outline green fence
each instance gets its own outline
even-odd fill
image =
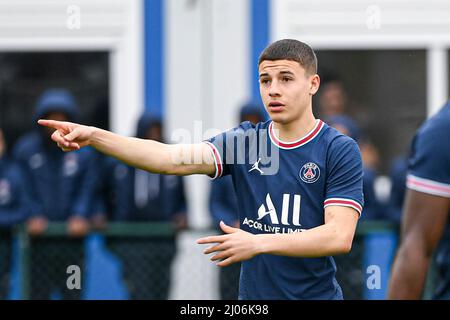
[[[21,293],[21,299],[47,299],[41,293],[33,294],[34,291],[43,291],[39,288],[45,288],[49,282],[66,279],[67,275],[63,268],[70,264],[84,264],[75,256],[80,254],[79,249],[84,250],[87,238],[71,238],[67,236],[67,227],[65,223],[50,223],[44,234],[37,237],[30,237],[22,226],[16,230],[19,250]],[[175,232],[171,225],[167,223],[110,223],[106,229],[95,233],[104,237],[108,249],[114,253],[118,258],[122,258],[124,265],[130,260],[141,262],[146,265],[158,265],[158,261],[147,261],[151,260],[159,260],[166,261],[165,254],[174,255],[173,243]],[[41,274],[53,274],[57,272],[62,276],[55,279],[49,279]],[[168,266],[160,264],[159,273],[167,273]],[[42,265],[47,265],[47,270],[34,270]],[[72,298],[76,299],[80,296],[68,296],[68,299]],[[141,259],[146,256],[150,255],[145,262]],[[157,293],[155,298],[163,299]],[[53,265],[55,272],[49,270]],[[61,282],[59,287],[65,285]],[[54,262],[49,266],[49,262]]]
[[[130,294],[130,298],[168,299],[168,286],[177,286],[177,283],[170,282],[170,264],[176,255],[175,244],[175,232],[169,224],[163,223],[110,223],[106,229],[95,233],[104,238],[108,249],[122,261],[126,282],[131,293],[135,291],[136,295]],[[338,268],[337,278],[343,289],[345,299],[385,299],[390,272],[397,247],[398,239],[398,226],[390,223],[380,222],[369,222],[361,221],[358,226],[351,254],[334,257]],[[46,287],[48,281],[60,281],[47,278],[43,275],[64,273],[62,278],[66,279],[67,275],[62,269],[58,269],[56,265],[61,264],[65,266],[73,262],[76,264],[80,254],[79,248],[86,248],[81,244],[83,240],[70,239],[66,236],[66,224],[52,223],[43,235],[37,238],[30,238],[23,228],[18,228],[16,234],[18,241],[20,267],[21,299],[38,298],[44,297],[32,293],[37,288]],[[190,277],[202,279],[202,268],[193,268],[189,261],[191,254],[188,254],[184,261],[187,266],[180,266],[189,272]],[[429,298],[433,285],[432,278],[427,283],[427,288],[425,298]],[[190,233],[210,234],[216,232],[211,230],[184,231]],[[379,270],[380,282],[367,283],[378,274],[372,270]],[[61,298],[74,299],[81,298],[77,295],[72,296],[70,291],[67,296],[63,294]],[[146,286],[157,288],[156,292],[146,292]],[[34,270],[39,265],[48,264],[47,269]],[[148,280],[145,275],[150,267],[154,276],[150,275]],[[190,286],[190,290],[196,290],[197,281]],[[193,242],[188,245],[194,247],[198,252],[198,246]],[[155,286],[155,281],[163,283]],[[205,256],[198,258],[208,260]]]

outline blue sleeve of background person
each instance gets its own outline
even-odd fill
[[[112,175],[108,174],[108,169],[105,165],[105,156],[99,153],[95,156],[96,168],[94,173],[95,177],[94,194],[91,207],[91,211],[90,215],[102,215],[107,216],[106,194],[104,192],[104,184],[106,183],[106,179]]]
[[[390,196],[389,201],[389,205],[385,219],[398,223],[401,221],[402,211],[405,193],[406,187],[406,179],[408,162],[406,158],[402,158],[395,160],[391,168],[390,173],[391,183],[392,183]]]
[[[94,167],[96,172],[94,174],[96,178],[95,185],[92,213],[97,214],[101,214],[115,221],[125,221],[127,218],[130,211],[132,199],[130,199],[130,194],[134,187],[131,181],[130,172],[132,169],[123,163],[111,157],[99,154]]]
[[[219,175],[217,171],[214,178],[220,178],[218,177],[229,175],[232,165],[236,162],[234,162],[239,150],[245,150],[244,146],[238,146],[234,143],[236,136],[245,134],[247,130],[253,129],[255,127],[250,121],[244,121],[239,126],[224,132],[210,139],[205,141],[206,142],[212,144],[219,155],[219,159],[215,157],[216,166],[222,166],[222,170],[216,169],[221,171]]]
[[[238,207],[236,198],[234,194],[235,193],[234,188],[231,177],[230,176],[216,181],[212,181],[211,185],[209,201],[209,209],[212,217],[214,221],[214,226],[217,227],[220,221],[224,221],[228,225],[233,225],[238,219]]]
[[[30,168],[28,164],[29,160],[30,149],[34,147],[33,145],[32,136],[28,135],[20,139],[13,148],[13,157],[16,162],[20,167],[24,178],[24,191],[26,194],[26,200],[28,203],[29,212],[28,210],[28,218],[44,215],[44,208],[38,200],[37,192],[33,183],[34,180],[30,171]]]
[[[25,188],[25,181],[23,173],[21,167],[15,164],[11,164],[13,165],[8,166],[8,179],[12,185],[12,194],[13,198],[11,201],[11,206],[0,206],[0,226],[12,226],[22,222],[28,217],[29,213],[29,202]]]
[[[72,203],[71,210],[70,214],[87,218],[92,212],[92,205],[94,201],[96,186],[97,179],[96,174],[97,169],[96,165],[96,157],[94,152],[90,147],[80,150],[80,164],[82,167],[82,171],[77,179],[80,179],[79,184],[79,189],[75,191],[75,196]]]
[[[134,180],[135,168],[129,166],[113,158],[109,157],[107,160],[107,166],[109,172],[110,172],[108,176],[109,184],[108,188],[111,188],[110,196],[113,197],[112,202],[112,212],[111,212],[113,220],[118,221],[126,221],[130,219],[130,216],[134,207]]]
[[[177,176],[177,182],[176,186],[173,191],[173,205],[171,211],[171,215],[177,215],[181,214],[186,215],[187,213],[187,207],[186,198],[185,194],[184,181],[183,177],[179,176]]]
[[[411,155],[409,163],[409,173],[417,177],[434,181],[439,183],[450,184],[450,149],[448,141],[444,139],[450,136],[450,120],[444,121],[448,119],[432,119],[432,121],[428,121],[419,131],[415,137],[413,143]]]
[[[364,204],[364,214],[361,218],[364,220],[377,220],[382,218],[380,210],[381,210],[380,205],[376,196],[374,185],[375,183],[376,174],[373,169],[367,168],[363,168],[363,182]]]
[[[350,199],[357,202],[361,207],[364,205],[363,186],[363,168],[361,156],[359,148],[354,140],[346,136],[340,135],[332,141],[328,151],[327,167],[328,169],[325,199],[336,198]]]
[[[93,198],[92,204],[89,216],[98,215],[98,214],[101,215],[107,216],[105,199],[103,198],[103,194],[97,190],[96,190],[95,194]]]
[[[106,217],[111,217],[112,213],[107,211],[112,209],[110,209],[107,204],[110,199],[108,199],[111,195],[113,191],[114,181],[114,167],[111,160],[115,160],[100,153],[96,152],[95,159],[94,173],[96,181],[94,187],[94,194],[92,202],[91,211],[90,215],[102,215]]]

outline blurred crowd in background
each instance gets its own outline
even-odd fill
[[[80,291],[67,289],[65,268],[69,265],[84,265],[83,239],[93,230],[101,230],[107,228],[109,222],[169,222],[175,231],[172,237],[125,238],[107,238],[107,248],[121,260],[123,270],[122,274],[131,299],[167,299],[171,280],[171,266],[177,251],[176,233],[188,229],[187,202],[182,177],[155,174],[136,169],[104,155],[89,147],[70,153],[63,153],[51,140],[52,130],[34,125],[32,130],[18,137],[11,146],[5,137],[9,137],[4,128],[0,128],[0,208],[1,240],[0,298],[7,298],[10,285],[11,254],[14,228],[19,225],[23,225],[31,240],[32,249],[30,265],[30,299],[51,299],[53,290],[59,290],[61,299],[80,299]],[[390,178],[392,184],[388,198],[380,196],[376,186],[379,173],[380,157],[377,148],[355,119],[348,112],[346,107],[349,99],[342,80],[337,74],[324,73],[319,96],[314,100],[316,114],[327,123],[358,142],[364,163],[364,186],[365,206],[361,221],[388,221],[396,224],[400,223],[407,167],[407,155],[401,154],[391,163]],[[65,121],[80,121],[80,107],[71,91],[61,88],[48,88],[42,93],[34,104],[33,122],[41,118]],[[230,176],[211,182],[209,201],[209,209],[213,222],[211,227],[217,229],[221,220],[232,226],[239,226],[238,209]],[[144,113],[136,123],[136,137],[164,142],[163,120]],[[240,265],[236,264],[221,270],[219,280],[220,298],[236,300]],[[241,107],[238,122],[249,121],[255,123],[267,120],[267,115],[259,102],[250,102]],[[44,237],[48,224],[55,222],[66,222],[67,237],[57,239]],[[97,126],[106,127],[100,121]]]
[[[239,223],[232,181],[229,176],[211,182],[207,177],[162,176],[138,170],[87,147],[75,152],[63,153],[50,139],[51,131],[37,126],[37,118],[74,121],[129,135],[173,143],[173,132],[179,129],[192,133],[194,142],[200,142],[192,125],[199,120],[205,130],[230,128],[242,121],[268,121],[267,114],[260,102],[257,63],[259,55],[270,41],[290,37],[307,42],[317,53],[321,86],[312,103],[316,117],[356,140],[360,148],[364,165],[364,208],[350,254],[336,257],[338,279],[346,299],[384,299],[393,258],[397,248],[410,146],[415,132],[423,122],[444,104],[450,91],[450,40],[448,24],[450,2],[415,0],[370,1],[240,0],[85,0],[75,4],[68,0],[0,0],[0,299],[84,299],[88,298],[181,299],[237,299],[239,264],[219,269],[201,252],[204,248],[194,243],[197,237],[220,232],[218,225],[220,219],[236,227]],[[70,264],[82,268],[82,288],[73,290],[67,287],[67,268]],[[377,266],[381,271],[381,285],[374,289],[367,286],[367,266]]]

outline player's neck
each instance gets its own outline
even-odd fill
[[[313,129],[316,124],[316,119],[312,113],[306,114],[298,119],[294,121],[287,123],[282,123],[274,122],[274,128],[276,132],[277,137],[282,141],[289,142],[296,141],[300,139],[306,135]]]

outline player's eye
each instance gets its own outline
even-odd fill
[[[291,77],[282,77],[282,81],[285,82],[287,82],[293,80]]]
[[[260,83],[263,84],[268,84],[270,80],[266,78],[262,78],[261,80],[260,78]]]

